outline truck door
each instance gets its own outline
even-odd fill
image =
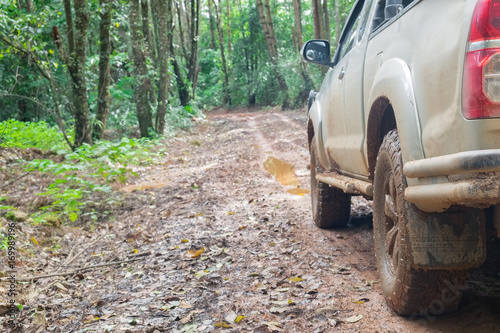
[[[354,33],[351,41],[352,45],[349,54],[344,76],[344,100],[346,140],[345,143],[345,154],[349,165],[348,170],[354,174],[368,176],[368,167],[363,150],[363,144],[365,140],[364,106],[363,104],[364,98],[363,83],[365,58],[369,34],[368,24],[372,20],[368,20],[373,11],[372,9],[374,0],[366,0],[364,6],[359,12],[357,28],[358,30]]]
[[[350,170],[349,157],[346,154],[346,138],[348,133],[346,130],[346,124],[350,122],[350,113],[346,112],[345,93],[346,74],[350,71],[352,67],[360,66],[360,64],[353,63],[350,59],[351,55],[358,47],[359,42],[357,36],[358,30],[364,3],[373,1],[358,0],[355,4],[347,21],[341,36],[334,58],[334,68],[329,72],[324,82],[328,82],[328,91],[323,97],[322,105],[328,106],[329,110],[324,110],[323,115],[323,128],[324,138],[326,138],[325,147],[330,164],[342,170]],[[360,88],[363,83],[359,82]]]

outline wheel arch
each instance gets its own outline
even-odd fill
[[[373,179],[377,155],[383,139],[388,132],[393,129],[398,129],[400,139],[403,162],[420,159],[424,158],[421,136],[421,129],[411,72],[408,66],[403,60],[394,58],[387,61],[381,66],[376,75],[368,98],[369,112],[367,123],[367,129],[365,145],[369,170],[369,178]]]
[[[317,97],[316,98],[308,110],[308,124],[307,126],[308,144],[310,150],[312,145],[312,140],[315,140],[318,150],[318,156],[320,164],[325,167],[329,165],[328,160],[324,151],[323,139],[322,126],[322,108],[319,101]]]

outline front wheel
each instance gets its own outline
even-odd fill
[[[313,138],[310,149],[310,156],[311,160],[310,169],[311,189],[312,211],[313,219],[316,226],[324,229],[345,227],[349,221],[350,215],[351,195],[343,192],[342,190],[334,187],[330,187],[328,184],[321,182],[316,179],[316,174],[324,171],[319,162],[317,146],[316,147],[315,138]]]
[[[397,130],[393,130],[386,135],[378,153],[375,171],[373,209],[374,239],[375,251],[380,278],[380,282],[386,299],[391,308],[400,315],[438,315],[453,311],[457,308],[461,298],[466,276],[466,270],[419,270],[411,267],[409,258],[410,238],[407,232],[407,223],[419,223],[418,219],[417,208],[404,199],[404,191],[407,187],[406,180],[402,172],[402,158]]]

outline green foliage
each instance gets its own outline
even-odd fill
[[[66,161],[59,163],[46,159],[29,161],[26,167],[27,171],[38,171],[56,176],[55,181],[48,186],[46,190],[37,195],[50,197],[53,201],[50,205],[41,208],[41,213],[35,216],[37,223],[45,222],[47,216],[57,215],[74,222],[81,216],[86,216],[94,220],[107,215],[106,211],[97,211],[95,207],[115,201],[112,192],[111,184],[116,182],[125,183],[130,176],[134,177],[138,176],[128,165],[141,166],[151,164],[163,155],[164,150],[157,149],[160,140],[134,139],[124,139],[119,142],[100,141],[93,145],[83,145],[74,152],[69,153],[64,151],[58,152],[64,155]],[[101,197],[103,201],[95,202],[92,198]]]
[[[27,148],[34,147],[45,151],[50,150],[56,150],[65,148],[69,148],[64,139],[62,134],[57,127],[51,126],[44,121],[38,122],[23,122],[12,119],[0,123],[0,146],[6,146],[20,148]]]
[[[9,210],[14,208],[15,207],[2,205],[0,203],[0,210]],[[0,197],[0,202],[5,200],[8,198],[4,197]]]
[[[166,116],[166,122],[167,126],[166,131],[170,132],[177,128],[186,129],[192,126],[192,118],[196,117],[199,118],[205,118],[205,115],[201,112],[196,104],[192,101],[190,104],[184,107],[180,106],[176,107],[169,106],[169,111]]]
[[[9,242],[7,235],[6,235],[1,232],[0,233],[0,250],[5,251],[7,251],[9,246],[8,242]]]

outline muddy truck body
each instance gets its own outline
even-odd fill
[[[333,57],[330,53],[330,44],[323,40],[311,40],[304,44],[302,54],[306,61],[330,67],[319,91],[310,93],[308,112],[308,137],[311,156],[311,190],[313,218],[316,225],[322,228],[343,227],[349,222],[351,195],[361,195],[373,201],[374,245],[381,285],[388,303],[395,312],[404,315],[416,315],[430,311],[439,314],[455,310],[459,304],[467,270],[483,263],[486,256],[485,223],[500,228],[500,167],[500,0],[359,0],[354,4]]]

